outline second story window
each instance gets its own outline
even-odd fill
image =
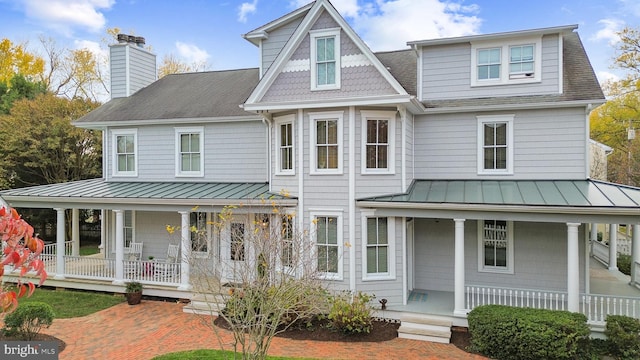
[[[542,37],[530,37],[507,39],[503,41],[480,41],[471,43],[471,86],[484,86],[505,85],[538,82],[542,82]],[[552,61],[556,62],[557,58],[553,57]]]
[[[126,130],[115,130],[112,132],[113,136],[113,176],[137,176],[137,129],[132,129]]]
[[[395,112],[391,111],[361,111],[362,125],[362,170],[362,174],[379,174],[383,173],[388,174],[393,174],[395,167]]]
[[[279,117],[274,119],[276,126],[276,140],[277,162],[276,175],[295,175],[294,162],[294,115],[286,115],[288,116]]]
[[[321,30],[314,30],[310,31],[311,52],[311,89],[315,90],[336,89],[340,88],[340,29],[323,29]]]
[[[482,49],[478,50],[477,55],[477,80],[487,80],[500,79],[501,67],[501,48],[492,48],[490,49]]]
[[[342,122],[343,112],[328,112],[326,113],[313,113],[309,114],[311,122],[311,147],[310,151],[311,155],[311,174],[342,174]]]
[[[478,116],[478,140],[479,146],[478,155],[478,172],[481,174],[511,174],[513,170],[513,115],[498,115],[494,116]]]
[[[202,127],[197,128],[176,128],[176,176],[203,176],[204,158],[203,152],[204,140],[204,131]]]
[[[534,45],[524,45],[520,46],[510,46],[510,53],[509,70],[510,78],[525,77],[529,77],[535,75],[534,64]]]

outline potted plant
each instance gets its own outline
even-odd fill
[[[126,282],[125,296],[129,305],[133,305],[141,303],[142,293],[142,284],[134,281],[134,282]]]

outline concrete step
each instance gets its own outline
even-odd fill
[[[446,317],[431,315],[423,315],[416,314],[412,315],[404,315],[401,320],[401,325],[398,330],[398,337],[417,340],[444,343],[449,343],[451,338],[451,333],[452,319]]]
[[[190,303],[183,307],[183,312],[188,313],[203,315],[208,315],[217,316],[221,310],[225,307],[225,300],[223,296],[214,294],[206,294],[208,295],[197,294],[191,299]]]

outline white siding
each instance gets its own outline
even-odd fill
[[[226,182],[267,182],[267,164],[265,125],[258,121],[246,122],[232,122],[208,124],[204,125],[204,134],[205,138],[204,147],[204,177],[184,177],[176,178],[175,173],[176,150],[175,143],[175,131],[173,126],[144,126],[138,128],[138,178],[114,178],[112,168],[112,137],[110,131],[107,137],[107,177],[115,181],[203,181]],[[179,124],[184,127],[191,124]]]
[[[557,94],[559,87],[559,38],[556,34],[542,37],[542,73],[541,82],[537,83],[471,87],[471,43],[434,46],[424,48],[422,54],[422,78],[420,82],[424,101],[434,100],[468,98],[476,98],[502,96],[517,96],[537,94]]]
[[[567,269],[567,225],[562,223],[514,222],[514,274],[502,274],[478,272],[478,264],[477,221],[467,220],[465,224],[465,284],[507,287],[523,289],[540,289],[560,291],[566,291]],[[417,289],[444,291],[453,291],[454,271],[454,223],[450,220],[417,219],[415,226],[415,283]],[[580,269],[584,269],[584,242],[580,241]],[[580,289],[584,292],[585,275],[581,272],[580,281]],[[580,227],[579,239],[584,237],[584,227]]]
[[[302,20],[302,17],[284,25],[270,32],[268,38],[262,42],[262,68],[263,74],[266,73],[273,62]]]
[[[126,97],[147,86],[156,80],[156,55],[140,47],[127,44],[115,44],[110,46],[110,66],[111,98]]]
[[[415,178],[432,179],[585,179],[586,157],[585,153],[586,143],[585,108],[580,108],[569,109],[514,111],[514,174],[507,176],[483,176],[477,174],[477,115],[488,115],[484,113],[469,113],[421,116],[415,118]]]

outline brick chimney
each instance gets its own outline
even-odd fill
[[[111,89],[111,98],[127,97],[157,80],[156,59],[156,55],[144,49],[145,40],[144,37],[135,36],[124,34],[117,34],[118,43],[110,46],[110,67]]]

